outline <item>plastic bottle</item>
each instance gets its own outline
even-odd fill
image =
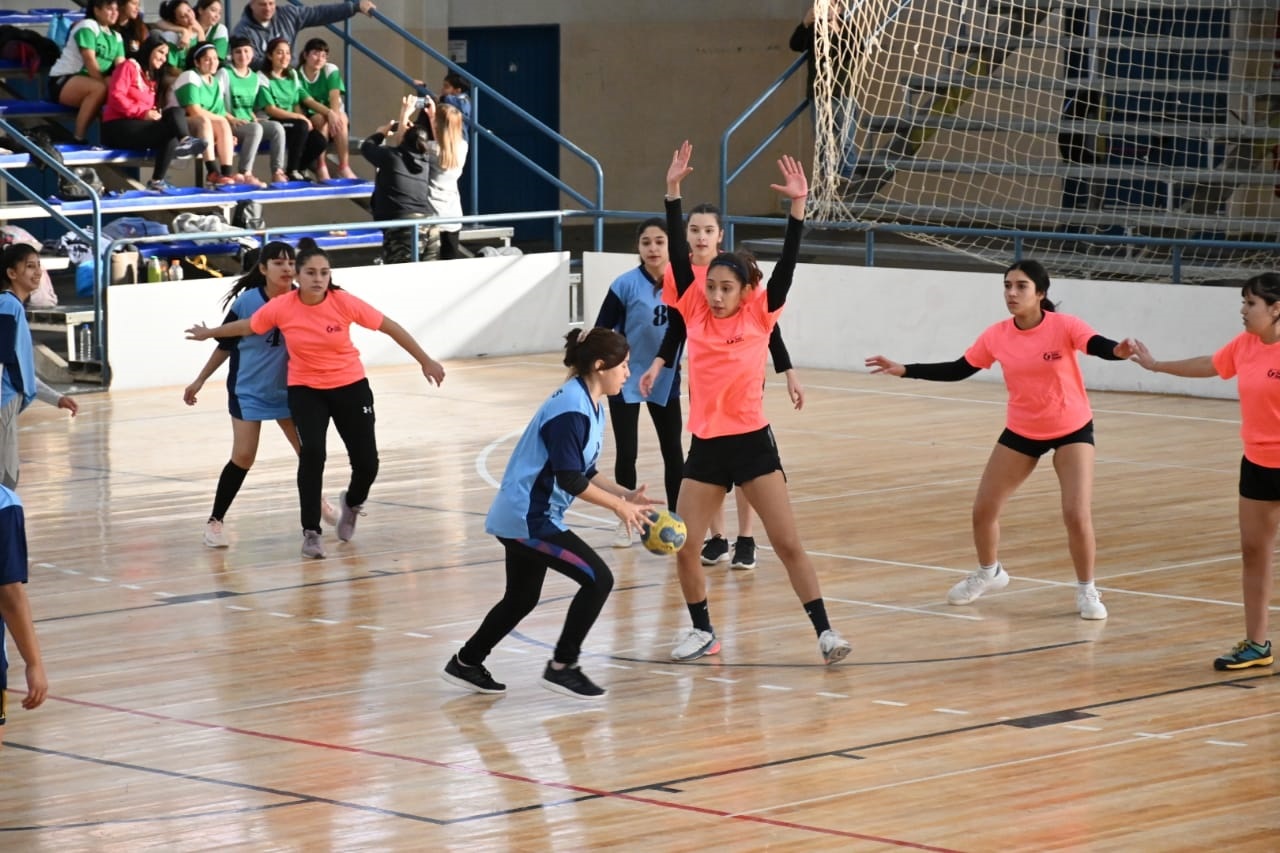
[[[147,282],[160,282],[164,280],[164,270],[161,260],[154,256],[147,261]]]
[[[173,259],[170,263],[167,279],[171,281],[179,281],[183,280],[184,274],[180,259]]]
[[[79,326],[77,333],[77,348],[76,359],[82,361],[86,361],[92,358],[93,339],[92,332],[92,326],[88,323],[84,323]]]

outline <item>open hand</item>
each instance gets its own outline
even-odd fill
[[[666,181],[670,195],[678,195],[679,187],[683,179],[693,171],[689,164],[692,156],[692,146],[686,139],[674,153],[672,160],[667,172]]]
[[[876,355],[865,359],[865,367],[872,368],[871,373],[876,374],[883,373],[898,377],[902,377],[905,373],[905,367],[901,364],[893,361],[881,355]]]
[[[185,332],[185,336],[187,340],[203,341],[213,337],[212,330],[203,323],[188,328]]]
[[[808,184],[803,167],[799,161],[785,154],[777,163],[783,178],[783,184],[771,184],[770,188],[793,200],[806,198],[808,194]]]

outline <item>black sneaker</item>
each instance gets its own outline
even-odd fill
[[[732,569],[743,570],[750,570],[756,568],[756,545],[753,537],[740,537],[735,540],[732,559],[730,565]]]
[[[487,669],[482,665],[469,666],[461,663],[456,653],[450,660],[443,671],[442,678],[446,681],[457,686],[482,694],[500,694],[505,692],[506,685],[495,681]]]
[[[729,544],[723,536],[716,535],[704,541],[701,553],[701,564],[709,566],[721,562],[727,561],[729,556]]]
[[[580,670],[576,664],[560,669],[556,669],[548,662],[541,683],[548,690],[581,699],[595,699],[605,695],[607,691],[595,684]]]

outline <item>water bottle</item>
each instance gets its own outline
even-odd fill
[[[179,259],[172,259],[168,271],[168,280],[173,281],[182,281],[184,276],[182,265]]]
[[[160,282],[164,280],[164,272],[161,260],[154,256],[147,261],[147,281],[152,283],[156,282]]]
[[[93,355],[92,351],[93,347],[92,326],[88,323],[84,323],[79,326],[77,333],[77,349],[76,356],[77,360],[84,361],[90,360]]]

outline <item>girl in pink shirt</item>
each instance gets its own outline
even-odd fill
[[[1242,555],[1242,589],[1247,637],[1214,661],[1216,670],[1234,670],[1273,664],[1272,644],[1268,638],[1269,601],[1271,596],[1275,540],[1280,526],[1280,273],[1264,273],[1248,279],[1242,287],[1242,314],[1244,331],[1213,354],[1173,361],[1156,361],[1143,343],[1135,342],[1133,359],[1148,370],[1186,377],[1236,377],[1242,419],[1241,433],[1244,449],[1240,467],[1238,512]]]
[[[799,250],[808,186],[802,166],[789,156],[777,161],[785,183],[770,186],[791,200],[783,251],[765,291],[761,289],[761,273],[750,253],[722,253],[709,260],[702,289],[694,288],[696,276],[685,254],[673,250],[670,261],[675,293],[664,291],[664,299],[679,310],[687,329],[689,372],[689,428],[693,436],[684,471],[677,508],[688,527],[689,541],[701,541],[727,492],[738,485],[759,515],[817,634],[821,654],[828,665],[843,659],[851,651],[848,642],[829,624],[816,573],[797,532],[777,446],[762,407],[766,350],[789,291]],[[697,549],[686,547],[677,552],[677,570],[692,626],[684,631],[671,653],[672,660],[686,661],[720,652],[720,640],[710,621],[705,573]],[[668,233],[680,232],[680,182],[690,173],[691,145],[686,141],[674,155],[667,174]]]
[[[404,328],[369,305],[333,284],[328,256],[309,238],[300,241],[297,258],[299,288],[270,300],[250,316],[211,329],[202,324],[187,329],[187,338],[194,340],[264,334],[275,328],[283,334],[288,354],[288,404],[301,446],[297,477],[303,533],[302,556],[313,558],[326,557],[321,538],[322,480],[326,457],[326,436],[331,419],[342,438],[352,465],[350,484],[339,496],[337,535],[341,541],[349,541],[379,467],[374,427],[375,417],[372,392],[349,332],[352,323],[386,333],[419,363],[428,381],[439,386],[445,376],[443,366],[428,356]]]
[[[973,532],[980,568],[950,589],[947,602],[957,606],[970,603],[985,593],[1006,587],[1010,577],[998,560],[999,514],[1018,487],[1029,477],[1043,454],[1053,451],[1070,551],[1078,583],[1076,605],[1082,619],[1105,620],[1107,611],[1094,584],[1096,549],[1091,513],[1095,451],[1091,410],[1076,356],[1077,350],[1108,360],[1123,360],[1134,354],[1132,339],[1118,343],[1097,334],[1079,318],[1057,313],[1047,294],[1050,282],[1046,269],[1036,261],[1020,261],[1010,266],[1004,273],[1004,298],[1011,318],[989,327],[960,359],[953,362],[901,365],[879,354],[865,360],[874,373],[939,381],[958,381],[1000,362],[1009,396],[1006,427],[992,452],[979,485],[972,512]]]

